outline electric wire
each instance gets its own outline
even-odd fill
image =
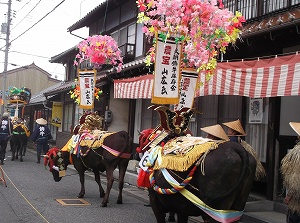
[[[64,0],[62,1],[57,5],[49,12],[40,19],[30,27],[22,33],[15,38],[10,41],[9,44],[10,45],[11,43],[19,38],[35,26],[39,23],[50,14],[54,11],[64,2],[66,1]],[[0,50],[4,48],[5,46],[6,48],[6,45],[2,47],[1,46]]]
[[[24,19],[20,19],[22,20],[14,26],[11,30],[15,29],[21,22],[23,22],[26,17],[38,6],[41,1],[42,0],[39,0],[39,1],[26,15],[22,18]],[[31,0],[27,3],[28,4]],[[22,7],[23,8],[25,5]]]

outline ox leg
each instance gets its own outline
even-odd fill
[[[110,167],[107,167],[106,172],[107,182],[107,186],[105,195],[102,202],[101,207],[107,207],[108,199],[109,201],[109,196],[113,183],[114,179],[113,174],[114,168]]]
[[[101,184],[100,178],[100,174],[98,170],[94,169],[93,170],[95,178],[95,180],[97,183],[99,187],[100,197],[101,198],[103,198],[105,196],[105,192]]]
[[[84,171],[81,173],[78,172],[79,174],[81,186],[81,189],[77,197],[79,198],[83,198],[85,194],[85,186],[84,182],[85,180],[84,175]]]
[[[149,189],[149,195],[151,207],[154,213],[157,223],[163,223],[167,222],[165,220],[165,214],[161,208],[161,205],[157,197],[156,196],[155,191],[151,189]]]
[[[173,212],[169,212],[169,214],[168,221],[171,222],[175,222],[175,213]]]
[[[124,186],[124,179],[126,172],[129,160],[127,160],[123,159],[123,161],[122,159],[118,166],[119,168],[119,192],[117,202],[117,204],[121,204],[123,203],[122,198],[122,193]]]
[[[21,141],[19,148],[20,158],[20,162],[23,162],[23,144]]]
[[[187,223],[188,221],[188,216],[187,215],[177,214],[177,223]]]

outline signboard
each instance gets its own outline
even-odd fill
[[[156,104],[178,104],[179,100],[179,88],[181,60],[182,46],[181,42],[176,43],[175,41],[169,40],[164,41],[158,37],[156,45],[155,72],[153,91],[151,103]]]
[[[79,107],[85,109],[93,109],[94,107],[94,93],[96,77],[96,70],[79,70],[78,73],[79,82],[80,90],[80,103]]]

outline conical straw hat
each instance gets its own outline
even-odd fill
[[[293,130],[299,135],[300,135],[300,123],[298,122],[291,122],[289,123]]]
[[[209,134],[224,140],[229,141],[229,138],[223,128],[218,124],[215,125],[201,128],[201,130]]]
[[[232,129],[238,132],[239,133],[241,134],[235,136],[246,136],[246,134],[243,128],[239,119],[238,120],[229,122],[223,123],[223,125],[227,126],[227,127]],[[233,136],[231,135],[230,135],[228,136]]]

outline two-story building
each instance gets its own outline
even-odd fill
[[[89,27],[89,35],[111,35],[118,43],[124,57],[123,70],[119,73],[112,69],[104,69],[98,70],[97,77],[97,86],[103,89],[103,93],[99,101],[95,102],[95,110],[104,117],[106,109],[112,111],[112,119],[105,123],[104,129],[111,131],[126,130],[134,137],[134,143],[138,144],[138,131],[152,127],[156,127],[159,123],[159,116],[155,110],[147,109],[151,104],[151,93],[153,82],[153,67],[146,67],[143,58],[151,45],[146,39],[142,31],[142,25],[137,23],[137,16],[138,10],[135,0],[125,0],[117,1],[107,0],[68,28],[70,35],[74,31],[83,27]],[[294,96],[279,96],[275,94],[271,97],[261,96],[252,98],[243,93],[235,95],[232,91],[215,93],[209,90],[207,94],[199,94],[195,101],[195,108],[204,114],[196,114],[188,125],[195,136],[206,136],[199,128],[234,120],[241,119],[247,134],[245,140],[256,149],[268,175],[262,180],[255,182],[253,189],[266,195],[266,199],[275,200],[281,192],[282,186],[279,170],[280,161],[288,149],[292,148],[295,142],[296,136],[289,126],[289,121],[300,121],[299,113],[300,107],[299,103],[300,99],[298,95]],[[293,53],[300,49],[299,27],[300,21],[300,0],[279,0],[275,1],[265,0],[245,1],[229,0],[222,3],[232,11],[241,11],[247,20],[244,26],[241,38],[234,46],[230,46],[227,52],[223,57],[223,61],[229,70],[235,69],[233,62],[237,61],[242,62],[251,61],[250,64],[263,59],[280,57],[284,54]],[[66,83],[58,88],[45,93],[46,97],[53,96],[64,103],[63,116],[63,125],[58,131],[58,135],[69,134],[73,126],[78,123],[79,117],[83,112],[70,97],[68,93],[74,84],[74,80],[77,76],[76,70],[73,65],[74,58],[78,51],[75,47],[51,58],[51,62],[64,64],[66,68]],[[260,119],[253,115],[254,105],[260,105]],[[226,71],[221,79],[220,84],[225,86]],[[88,67],[90,64],[82,64],[81,67]],[[264,84],[258,77],[256,82]],[[299,69],[294,75],[299,77]],[[240,83],[243,88],[245,83]],[[283,63],[281,59],[277,62]]]

